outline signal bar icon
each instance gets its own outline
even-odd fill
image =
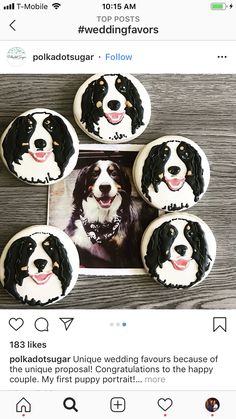
[[[10,4],[3,7],[4,10],[14,10],[15,8],[15,4],[13,3]]]

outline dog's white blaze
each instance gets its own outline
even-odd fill
[[[37,147],[35,145],[35,140],[40,139],[44,139],[42,140],[46,141],[46,145],[43,149],[44,152],[51,151],[53,148],[53,143],[52,138],[50,134],[43,126],[43,121],[50,115],[46,113],[39,114],[41,113],[36,113],[32,115],[33,117],[36,121],[36,126],[34,131],[30,139],[29,146],[29,151],[33,152],[37,151]]]
[[[15,171],[18,177],[20,177],[24,180],[32,181],[37,182],[38,180],[45,183],[49,182],[49,174],[51,179],[58,179],[61,173],[57,163],[56,164],[54,153],[49,156],[45,162],[36,162],[33,158],[29,153],[24,153],[21,160],[20,159],[20,164],[13,162],[14,171]]]
[[[170,261],[164,262],[162,268],[158,267],[156,271],[159,276],[161,281],[165,281],[166,285],[172,284],[173,285],[187,286],[196,280],[196,276],[198,269],[198,265],[195,260],[191,258],[193,254],[193,249],[184,234],[184,227],[188,224],[186,220],[182,220],[178,219],[171,222],[171,225],[175,226],[178,232],[178,234],[173,243],[170,249],[170,260],[187,259],[191,259],[190,263],[185,270],[176,270]],[[184,245],[187,247],[185,255],[181,256],[176,252],[175,247],[179,245]]]
[[[180,159],[178,155],[176,150],[180,143],[181,142],[167,142],[167,146],[170,148],[171,152],[170,156],[168,160],[165,165],[164,172],[164,176],[168,179],[174,178],[177,179],[182,179],[186,177],[187,172],[187,168],[183,161]],[[175,175],[171,175],[171,174],[168,170],[171,166],[176,166],[180,168],[180,169],[179,173]]]
[[[107,170],[109,166],[113,164],[111,161],[106,161],[108,160],[103,161],[101,159],[98,163],[99,167],[101,171],[98,177],[93,186],[93,193],[96,198],[100,198],[102,195],[102,191],[98,188],[102,185],[110,185],[111,189],[109,193],[109,197],[114,197],[117,193],[118,192],[116,182],[112,179]]]
[[[173,259],[178,259],[180,258],[189,259],[193,256],[193,251],[192,247],[186,238],[184,234],[184,229],[185,227],[188,223],[184,220],[183,220],[177,219],[179,220],[172,221],[171,224],[172,225],[177,228],[178,233],[177,237],[175,239],[170,249],[170,258]],[[185,255],[182,257],[176,252],[175,247],[181,245],[185,245],[187,248]]]
[[[49,273],[51,272],[53,267],[52,265],[52,261],[51,259],[42,246],[43,240],[44,242],[47,237],[47,235],[38,233],[39,234],[33,234],[32,237],[34,241],[35,241],[37,245],[34,251],[30,257],[28,263],[28,271],[29,275],[34,275],[38,273],[38,270],[34,263],[35,260],[39,259],[43,259],[47,261],[47,263],[45,267],[41,273]]]
[[[117,75],[113,75],[109,76],[106,76],[105,79],[108,84],[108,91],[104,99],[103,100],[103,109],[105,113],[116,112],[124,112],[126,105],[126,100],[124,96],[116,89],[115,84],[117,77]],[[116,100],[120,102],[120,106],[118,110],[117,111],[111,110],[108,106],[108,102],[112,100]]]

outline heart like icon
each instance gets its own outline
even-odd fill
[[[12,318],[10,319],[9,320],[9,325],[16,331],[20,329],[23,325],[24,324],[24,320],[21,318]]]
[[[173,404],[173,403],[172,399],[168,398],[164,399],[165,398],[160,398],[157,402],[158,406],[164,411],[167,411]]]

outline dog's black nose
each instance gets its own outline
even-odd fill
[[[44,150],[43,149],[47,144],[45,140],[43,139],[36,139],[34,142],[36,148],[40,150]]]
[[[168,172],[173,175],[177,175],[180,171],[181,170],[180,167],[176,166],[172,166],[168,168]]]
[[[176,247],[175,245],[175,250],[180,256],[184,256],[186,252],[187,248],[187,246],[183,245],[177,245]]]
[[[116,111],[120,108],[121,104],[119,101],[115,100],[112,100],[108,102],[108,107],[112,110]]]
[[[39,272],[42,272],[45,267],[47,264],[47,260],[43,259],[36,259],[34,262],[35,265]]]
[[[100,191],[104,194],[108,194],[109,193],[111,189],[111,185],[109,184],[101,184],[99,187]]]

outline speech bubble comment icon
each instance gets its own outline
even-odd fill
[[[49,330],[49,323],[47,319],[42,317],[36,319],[34,324],[36,329],[37,330],[41,332],[45,332],[44,331],[48,332]]]
[[[160,398],[157,402],[158,406],[164,411],[166,412],[169,408],[170,409],[173,404],[173,403],[172,399],[168,398],[164,399],[165,398]]]

